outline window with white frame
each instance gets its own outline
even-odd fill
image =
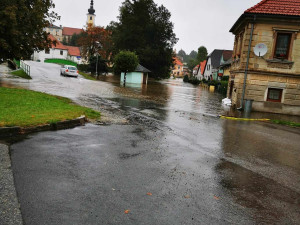
[[[281,102],[282,100],[282,95],[283,91],[282,89],[274,88],[268,88],[267,99],[267,101],[276,102]]]

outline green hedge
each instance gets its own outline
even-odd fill
[[[90,69],[90,64],[78,64],[78,68],[77,66],[78,70],[85,72],[91,72]]]

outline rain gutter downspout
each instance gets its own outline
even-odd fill
[[[243,108],[245,95],[246,85],[247,77],[248,73],[249,61],[251,49],[251,47],[253,36],[254,27],[254,23],[256,19],[256,15],[254,15],[254,18],[252,23],[251,24],[251,30],[249,42],[247,57],[247,59],[245,71],[244,80],[242,96],[241,101],[241,105],[239,109],[240,110],[244,109]]]

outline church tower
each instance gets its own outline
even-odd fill
[[[94,6],[94,2],[95,1],[91,0],[90,8],[88,9],[87,20],[87,25],[92,24],[90,25],[95,26],[95,19],[96,15],[95,14],[95,10],[93,6]]]

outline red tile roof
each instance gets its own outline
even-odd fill
[[[195,66],[193,70],[198,70],[198,69],[200,65],[201,64],[199,64]]]
[[[202,61],[204,62],[200,62],[201,74],[202,76],[204,74],[204,70],[206,65],[206,60]]]
[[[245,13],[264,14],[283,15],[287,15],[300,16],[300,0],[262,0],[261,2],[249,9],[245,11]]]
[[[83,32],[83,29],[75,28],[67,27],[63,27],[63,29],[62,34],[68,36],[72,36],[74,34],[79,34]]]
[[[65,46],[68,50],[69,55],[74,56],[81,56],[80,52],[80,48],[79,47],[71,46]]]
[[[67,50],[67,49],[61,42],[56,39],[53,35],[49,34],[48,36],[50,40],[55,41],[56,41],[56,44],[52,44],[52,48],[57,49]]]
[[[178,57],[175,57],[174,60],[175,65],[178,65],[183,66],[183,64],[179,59]]]

